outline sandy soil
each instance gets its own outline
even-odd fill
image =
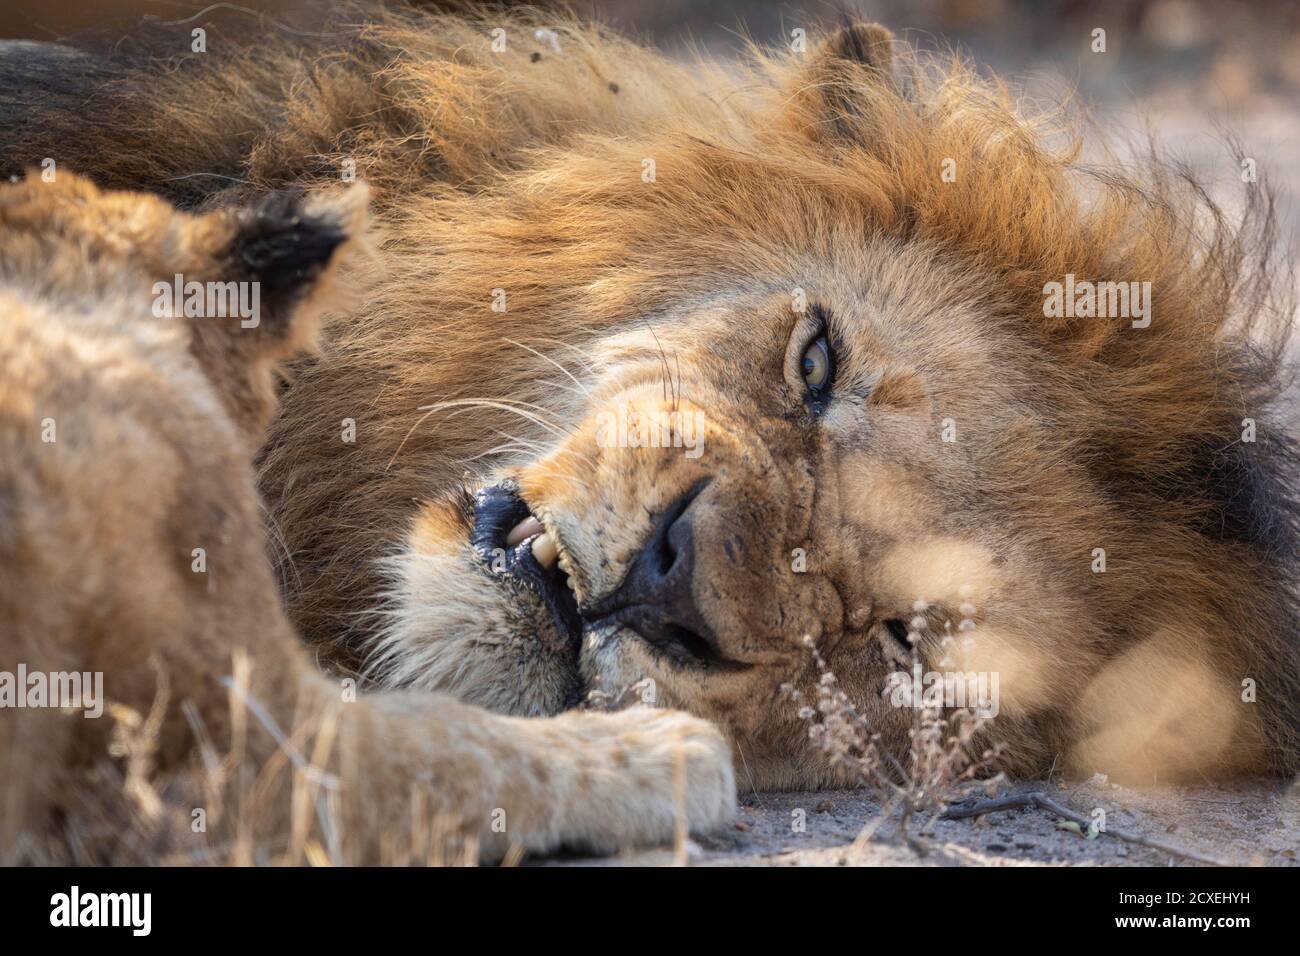
[[[936,821],[925,838],[927,852],[921,856],[895,835],[893,822],[882,822],[878,806],[861,790],[744,795],[735,824],[724,832],[687,841],[684,854],[689,865],[730,866],[1193,866],[1201,864],[1116,838],[1112,832],[1119,830],[1191,851],[1203,857],[1230,865],[1300,866],[1300,785],[1287,786],[1276,781],[1140,790],[1119,787],[1096,779],[1077,786],[1039,780],[1011,786],[1007,793],[1040,791],[1063,806],[1092,818],[1098,808],[1104,811],[1106,831],[1092,838],[1059,824],[1057,817],[1041,809],[1017,809],[965,820]],[[562,865],[672,865],[682,857],[669,848],[633,852],[615,858],[553,861]],[[876,830],[869,839],[858,840],[866,828]],[[794,825],[802,817],[802,831]]]

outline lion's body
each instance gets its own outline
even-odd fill
[[[614,692],[649,675],[663,700],[719,722],[759,787],[811,786],[850,779],[809,751],[793,707],[773,706],[780,685],[815,679],[801,639],[812,636],[846,688],[870,703],[890,670],[882,623],[920,615],[926,661],[940,667],[942,621],[978,624],[955,666],[1002,675],[1002,715],[991,727],[1018,773],[1063,765],[1140,780],[1300,769],[1300,668],[1295,601],[1296,532],[1291,441],[1278,407],[1290,311],[1273,273],[1267,194],[1249,195],[1245,223],[1229,225],[1193,186],[1161,164],[1089,178],[1010,107],[1009,98],[959,66],[896,68],[883,32],[850,28],[814,51],[728,70],[681,65],[595,29],[522,13],[488,20],[371,12],[372,25],[322,41],[264,40],[141,82],[130,66],[101,83],[102,123],[38,114],[8,150],[20,162],[56,154],[110,185],[155,189],[186,205],[215,205],[284,185],[321,188],[353,173],[373,186],[384,267],[363,308],[327,327],[324,355],[299,366],[261,458],[261,484],[284,552],[280,573],[294,623],[344,670],[370,663],[377,682],[438,691],[509,713],[553,714],[584,688]],[[704,674],[672,665],[622,632],[587,631],[580,651],[562,640],[541,608],[479,571],[468,490],[508,474],[554,538],[584,615],[618,588],[655,523],[673,502],[697,494],[694,606],[729,666]],[[814,423],[782,376],[787,337],[802,328],[801,298],[837,320],[848,384]],[[700,413],[709,453],[610,447],[597,436],[602,407]],[[1044,315],[1045,289],[1065,278],[1150,282],[1153,322]],[[882,705],[873,715],[888,740],[903,741],[908,723]]]

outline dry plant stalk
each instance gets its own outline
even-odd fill
[[[813,702],[790,683],[781,688],[799,707],[799,716],[807,723],[809,738],[834,766],[848,767],[863,784],[878,794],[884,809],[878,819],[864,829],[854,846],[859,849],[886,819],[896,821],[896,835],[921,856],[929,851],[923,838],[950,803],[965,796],[972,787],[980,786],[991,796],[1006,779],[996,768],[1004,747],[1000,744],[985,744],[989,722],[967,707],[934,706],[918,693],[912,702],[907,754],[894,754],[885,743],[880,732],[849,699],[809,635],[803,638],[819,674]],[[907,632],[913,675],[923,670],[918,644],[921,640],[917,618]],[[941,646],[944,654],[938,666],[951,668],[951,623],[946,621]],[[917,831],[912,828],[915,818],[928,817]],[[888,684],[881,694],[886,697],[891,689]]]

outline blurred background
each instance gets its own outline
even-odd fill
[[[1189,161],[1225,202],[1240,188],[1240,162],[1224,144],[1231,134],[1276,188],[1292,236],[1300,236],[1300,32],[1300,0],[861,0],[790,2],[755,0],[581,0],[570,7],[682,57],[699,50],[722,59],[739,53],[747,37],[764,44],[788,44],[793,28],[833,24],[848,13],[879,21],[923,48],[958,50],[1023,87],[1031,98],[1049,102],[1074,90],[1118,140],[1150,128],[1176,153]],[[255,32],[260,15],[308,31],[318,19],[323,0],[240,0],[236,3],[207,3],[197,0],[5,0],[0,3],[0,38],[59,39],[87,31],[123,30],[143,17],[203,23],[213,17]],[[1106,52],[1092,52],[1096,29],[1105,30]]]

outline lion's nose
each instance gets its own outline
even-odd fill
[[[694,596],[695,547],[692,509],[708,481],[698,484],[679,498],[659,516],[617,590],[602,602],[590,617],[614,620],[634,630],[647,641],[676,656],[686,655],[696,660],[713,657],[714,645],[712,631],[698,610]]]
[[[668,614],[693,608],[692,587],[694,560],[692,517],[690,510],[701,489],[696,487],[675,501],[657,520],[630,568],[621,590],[632,603],[653,605]]]

